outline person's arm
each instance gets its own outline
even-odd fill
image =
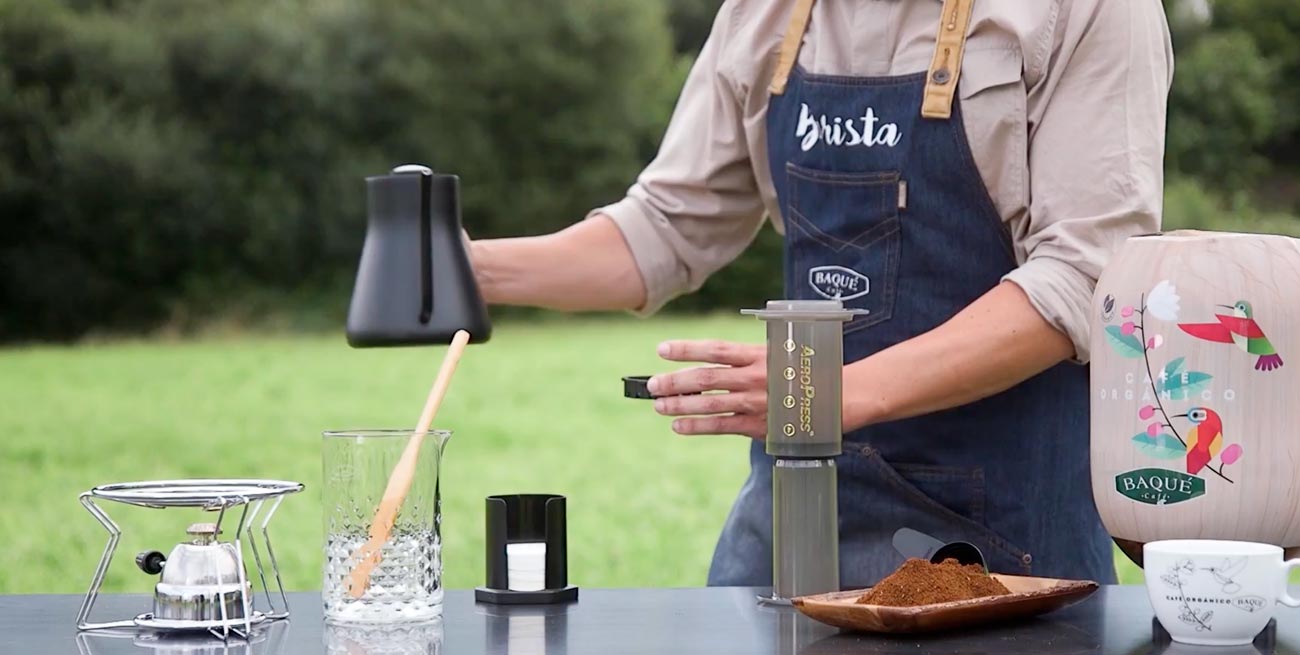
[[[1161,205],[1165,106],[1172,67],[1167,30],[1159,3],[1073,0],[1069,14],[1060,21],[1063,32],[1050,53],[1042,53],[1047,69],[1040,87],[1031,90],[1030,141],[1031,219],[1018,231],[1028,259],[998,285],[941,326],[845,367],[843,424],[846,430],[959,406],[1001,392],[1066,359],[1087,361],[1092,291],[1109,256],[1128,236],[1158,230]],[[738,433],[762,437],[765,379],[762,347],[710,342],[668,342],[659,351],[669,360],[722,364],[657,376],[651,380],[651,391],[661,395],[723,390],[731,393],[657,399],[655,408],[663,414],[692,417],[674,421],[674,430],[683,434]]]
[[[675,296],[699,288],[708,276],[738,256],[751,243],[763,221],[763,207],[749,161],[749,149],[741,110],[726,53],[738,2],[728,0],[719,11],[710,35],[689,74],[655,160],[646,167],[622,201],[593,211],[588,219],[562,231],[544,236],[471,242],[471,258],[488,303],[530,305],[562,310],[634,310],[644,315],[652,313]]]
[[[1072,356],[1075,349],[1069,338],[1045,320],[1029,301],[1023,290],[1012,282],[1003,282],[939,327],[845,367],[843,422],[846,430],[884,421],[895,420],[960,406],[1000,392]]]
[[[1040,316],[1017,285],[1005,281],[936,329],[844,367],[842,424],[845,430],[963,405],[1006,389],[1070,356],[1074,349],[1069,339]],[[713,341],[670,341],[660,346],[660,355],[671,361],[706,362],[709,366],[656,376],[650,382],[650,392],[671,397],[656,399],[656,410],[662,414],[689,417],[676,420],[672,429],[681,434],[740,434],[762,439],[766,433],[766,356],[764,346]],[[720,390],[726,394],[680,395]]]
[[[599,214],[556,233],[545,236],[473,241],[470,245],[471,258],[478,282],[486,301],[491,304],[539,306],[564,311],[630,310],[642,307],[646,304],[646,288],[633,256],[620,230],[608,216]]]

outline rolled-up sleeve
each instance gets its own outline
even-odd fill
[[[645,168],[622,201],[592,211],[590,215],[607,214],[622,231],[646,286],[647,302],[637,313],[652,314],[677,295],[698,289],[709,276],[736,258],[752,242],[763,222],[764,210],[752,171],[740,105],[724,63],[727,41],[732,26],[735,1],[729,0],[718,13],[711,34],[691,70],[655,159]]]
[[[1043,49],[1039,79],[1029,90],[1029,138],[1030,217],[1016,238],[1027,254],[1024,263],[1005,277],[1022,288],[1037,311],[1073,341],[1078,362],[1088,362],[1091,298],[1102,269],[1119,246],[1130,236],[1160,230],[1167,98],[1174,64],[1162,5],[1154,0],[1076,0],[1063,3],[1051,47]]]

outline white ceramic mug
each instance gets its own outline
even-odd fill
[[[1300,565],[1300,559],[1284,561],[1282,548],[1273,545],[1249,542],[1209,540],[1169,540],[1147,543],[1144,547],[1144,568],[1147,590],[1157,618],[1173,640],[1188,644],[1224,646],[1250,644],[1274,615],[1277,601],[1292,607],[1300,607],[1300,601],[1287,594],[1288,573],[1291,567]]]

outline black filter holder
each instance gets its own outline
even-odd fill
[[[578,597],[578,587],[568,584],[567,572],[566,501],[564,496],[548,494],[489,495],[486,500],[485,517],[486,537],[485,541],[486,585],[476,589],[475,596],[478,602],[501,604],[547,604],[575,601]],[[509,589],[508,578],[507,543],[542,542],[546,543],[545,578],[544,589],[539,591],[515,591]]]

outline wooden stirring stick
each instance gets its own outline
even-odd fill
[[[443,399],[459,360],[470,338],[468,331],[460,330],[454,336],[425,404],[414,433],[391,474],[381,502],[369,531],[369,540],[355,553],[358,561],[350,576],[348,588],[349,593],[354,599],[362,597],[368,588],[372,571],[380,563],[382,546],[387,542],[401,506],[412,484],[422,442]]]

